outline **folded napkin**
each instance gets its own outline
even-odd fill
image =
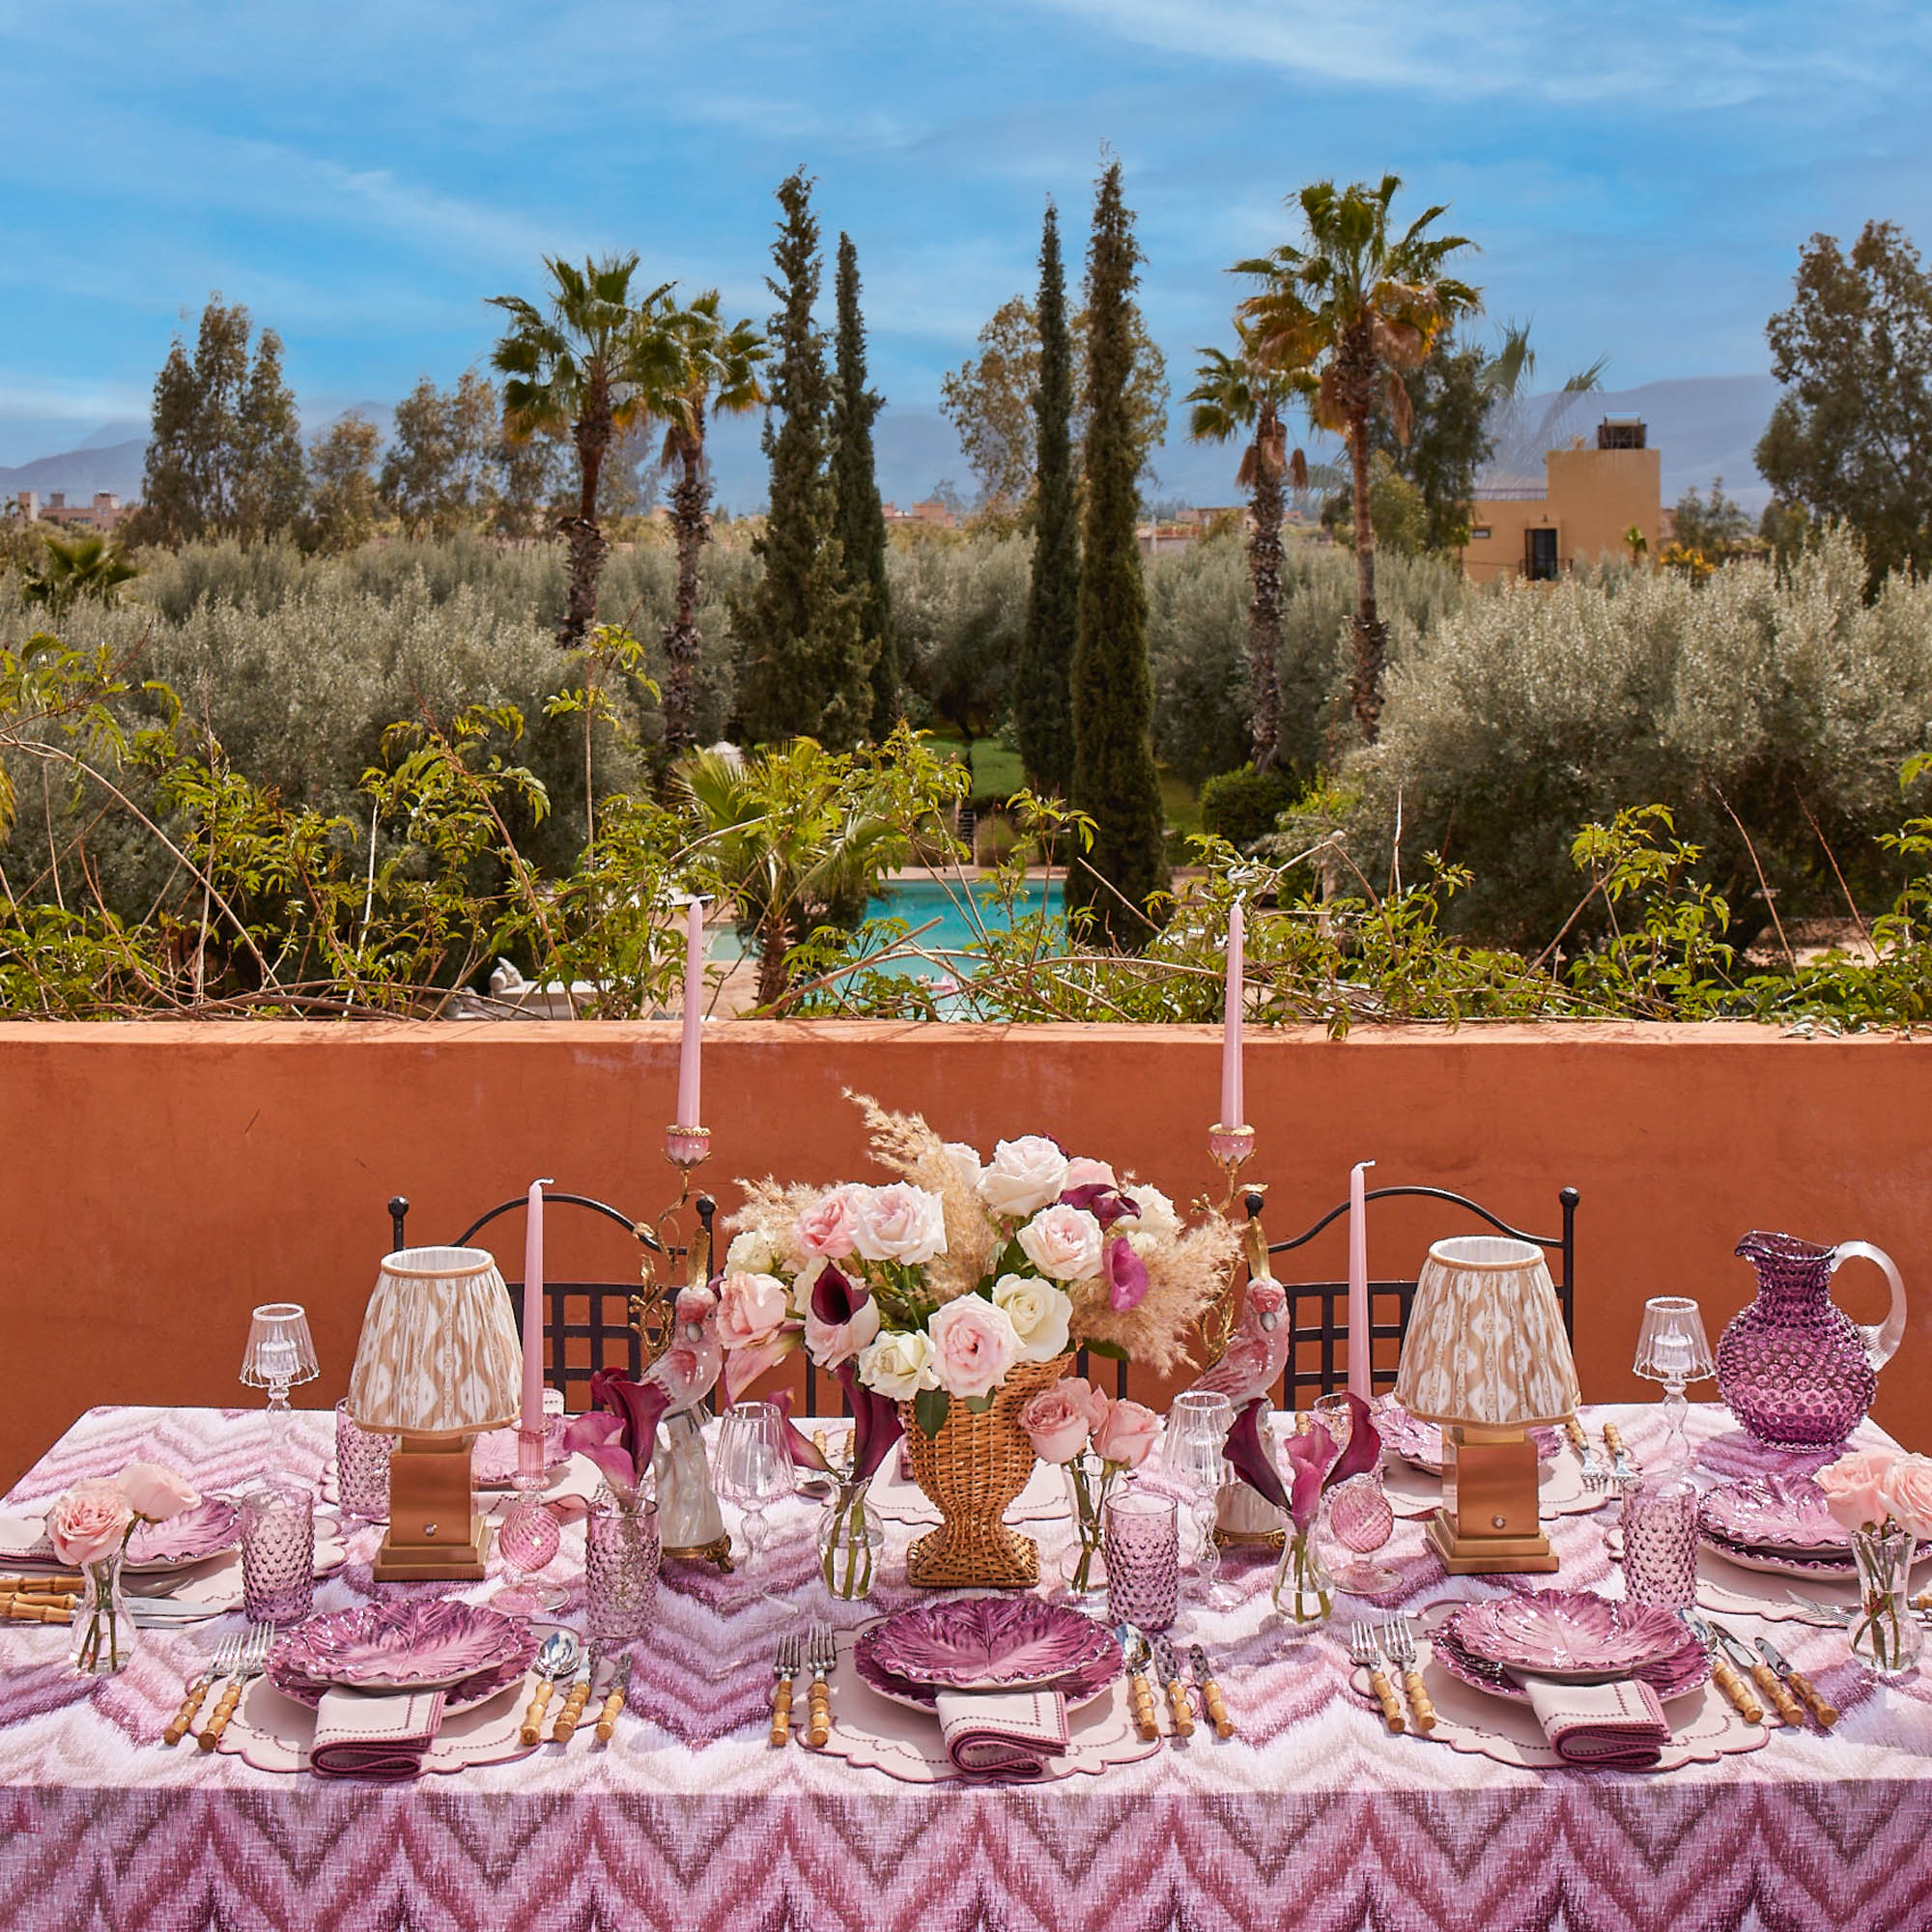
[[[0,1516],[0,1566],[10,1569],[33,1567],[53,1568],[60,1566],[45,1533],[44,1515],[31,1517]]]
[[[1027,1782],[1047,1776],[1050,1761],[1066,1753],[1070,1747],[1064,1694],[1051,1690],[1003,1692],[938,1692],[937,1713],[950,1760],[966,1777]]]
[[[315,1734],[309,1756],[310,1768],[318,1776],[397,1781],[412,1779],[420,1774],[424,1757],[435,1741],[443,1715],[444,1690],[373,1693],[336,1687],[325,1691],[317,1709]]]
[[[1620,1680],[1591,1685],[1563,1684],[1523,1676],[1522,1683],[1548,1743],[1566,1762],[1596,1768],[1642,1770],[1656,1766],[1672,1734],[1654,1689],[1640,1680]]]

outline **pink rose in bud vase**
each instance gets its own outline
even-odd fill
[[[927,1329],[934,1348],[934,1368],[941,1387],[956,1399],[989,1395],[1020,1358],[1023,1345],[1006,1311],[975,1294],[967,1294],[943,1305],[931,1318]]]
[[[151,1522],[161,1522],[198,1504],[202,1497],[181,1475],[165,1466],[148,1463],[129,1463],[118,1480],[118,1486],[133,1513]]]
[[[1856,1530],[1881,1522],[1888,1512],[1881,1486],[1894,1460],[1892,1452],[1881,1450],[1853,1451],[1817,1471],[1813,1479],[1824,1493],[1832,1515],[1845,1529]]]
[[[58,1559],[69,1566],[88,1566],[111,1556],[122,1545],[134,1516],[119,1485],[106,1479],[90,1479],[77,1484],[51,1508],[46,1519],[46,1534]]]
[[[799,1246],[805,1256],[842,1260],[852,1255],[858,1221],[858,1209],[854,1187],[841,1186],[832,1189],[799,1215],[794,1232]]]
[[[1094,1424],[1104,1412],[1105,1401],[1083,1378],[1067,1378],[1041,1390],[1023,1406],[1019,1419],[1038,1458],[1046,1463],[1065,1464],[1082,1452]]]
[[[1159,1419],[1152,1410],[1133,1401],[1118,1400],[1111,1403],[1106,1413],[1094,1432],[1094,1448],[1104,1462],[1119,1464],[1130,1470],[1141,1467],[1161,1431]]]
[[[1920,1454],[1904,1454],[1895,1459],[1880,1484],[1879,1494],[1890,1517],[1916,1539],[1932,1539],[1932,1459]]]

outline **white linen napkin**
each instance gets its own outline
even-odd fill
[[[1066,1753],[1070,1745],[1064,1693],[1053,1690],[1023,1690],[1003,1692],[938,1692],[937,1712],[949,1757],[962,1775],[979,1780],[1033,1781],[1047,1776],[1051,1760]]]
[[[1641,1770],[1656,1766],[1672,1734],[1654,1689],[1640,1680],[1619,1680],[1592,1685],[1564,1684],[1523,1675],[1520,1679],[1548,1743],[1566,1762],[1596,1768]]]
[[[62,1568],[45,1534],[44,1514],[38,1516],[0,1516],[0,1568]]]
[[[325,1692],[317,1708],[315,1733],[308,1760],[316,1776],[401,1782],[420,1775],[424,1756],[435,1741],[443,1715],[444,1690],[374,1693],[334,1687]]]

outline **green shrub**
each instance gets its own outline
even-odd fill
[[[1261,774],[1250,764],[1208,779],[1200,791],[1200,810],[1203,830],[1243,849],[1273,831],[1279,814],[1293,801],[1296,789],[1290,779],[1277,768]]]

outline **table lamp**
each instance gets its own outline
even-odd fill
[[[1661,1296],[1646,1300],[1634,1364],[1635,1375],[1663,1383],[1666,1392],[1661,1405],[1668,1434],[1664,1458],[1665,1466],[1681,1466],[1690,1458],[1685,1433],[1687,1382],[1715,1377],[1716,1365],[1697,1301],[1686,1296]]]
[[[1540,1248],[1527,1242],[1492,1236],[1442,1240],[1433,1245],[1421,1273],[1403,1348],[1395,1396],[1412,1415],[1440,1424],[1444,1435],[1443,1504],[1429,1521],[1428,1533],[1450,1575],[1554,1571],[1558,1564],[1539,1519],[1537,1449],[1525,1433],[1531,1426],[1554,1424],[1574,1413],[1581,1398],[1558,1302]]]
[[[520,1401],[521,1349],[508,1292],[493,1256],[475,1248],[429,1247],[403,1250],[386,1256],[367,1307],[347,1400],[356,1425],[399,1437],[390,1464],[390,1511],[385,1539],[372,1568],[375,1580],[476,1579],[484,1576],[484,1525],[471,1507],[471,1453],[474,1434],[514,1420]]]

